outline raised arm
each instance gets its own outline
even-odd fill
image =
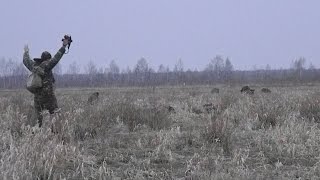
[[[64,54],[66,50],[65,49],[66,46],[63,45],[54,56],[48,63],[46,66],[46,69],[51,70],[52,70],[61,59]]]
[[[29,49],[27,45],[25,45],[24,50],[23,59],[23,63],[28,69],[28,70],[32,71],[34,66],[34,63],[31,59],[29,53]]]

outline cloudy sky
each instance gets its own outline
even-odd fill
[[[40,56],[42,51],[47,50],[53,53],[59,48],[62,36],[67,33],[71,34],[74,40],[69,53],[62,60],[62,66],[67,67],[70,62],[76,61],[85,66],[91,60],[101,67],[107,65],[113,58],[121,68],[133,67],[142,56],[146,59],[156,70],[159,64],[168,65],[172,68],[179,58],[183,59],[185,69],[203,69],[214,56],[219,55],[230,58],[236,69],[250,69],[255,65],[259,67],[264,67],[269,64],[273,67],[289,67],[293,59],[303,56],[308,60],[307,67],[310,61],[319,68],[320,64],[320,0],[314,0],[176,0],[48,0],[0,0],[0,57],[11,58],[15,60],[21,60],[24,44],[28,43],[33,57]]]

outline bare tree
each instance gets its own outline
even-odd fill
[[[148,64],[145,58],[140,58],[142,59],[139,59],[135,67],[134,72],[139,73],[144,73],[148,71]]]
[[[85,72],[90,75],[94,75],[98,73],[98,70],[94,62],[93,61],[89,61],[89,62],[85,68]]]
[[[304,66],[306,62],[306,59],[304,57],[300,57],[300,58],[295,60],[293,63],[293,68],[296,69],[304,69],[305,67]]]
[[[56,65],[53,69],[53,74],[58,75],[62,75],[62,67],[60,63],[56,64]]]
[[[11,59],[9,59],[4,65],[5,68],[4,73],[4,79],[6,82],[5,81],[6,86],[4,87],[8,88],[12,88],[16,82],[16,78],[14,78],[14,70],[16,69],[17,63],[15,62]]]
[[[225,68],[225,65],[224,60],[221,55],[217,55],[215,58],[211,59],[210,63],[206,66],[205,71],[209,79],[209,82],[218,81],[216,80],[221,80],[223,75],[222,74]]]
[[[9,59],[6,63],[5,66],[6,67],[5,70],[6,68],[5,73],[7,76],[11,76],[14,75],[13,72],[16,66],[16,62],[15,62],[11,59]]]
[[[77,63],[77,62],[74,61],[70,64],[69,65],[67,72],[69,74],[75,75],[80,73],[80,67]]]
[[[304,57],[300,57],[299,59],[294,60],[293,65],[293,69],[295,70],[296,78],[299,80],[301,80],[303,71],[305,68],[304,66],[306,62],[306,59]]]
[[[120,73],[120,69],[118,65],[116,64],[115,60],[112,60],[109,65],[109,70],[111,74],[119,74]]]
[[[158,68],[158,71],[156,72],[161,73],[165,73],[166,71],[166,69],[164,65],[162,64],[160,64]]]
[[[317,68],[313,65],[312,61],[309,65],[309,68],[307,69],[311,70],[315,70]]]
[[[221,75],[224,69],[224,58],[223,60],[222,56],[219,56],[219,55],[215,57],[213,61],[214,61],[214,71],[216,74],[217,76],[218,74],[218,79],[221,79]]]
[[[145,85],[145,81],[146,81],[147,74],[149,70],[148,64],[145,58],[141,58],[137,63],[134,70],[137,81],[137,83],[141,85]]]
[[[225,61],[224,70],[223,75],[224,73],[224,80],[229,81],[230,81],[231,77],[232,77],[233,67],[233,66],[229,58],[228,57]]]
[[[268,63],[265,68],[265,70],[270,71],[271,69],[271,67]]]
[[[0,70],[0,75],[3,76],[5,75],[6,66],[5,68],[6,63],[6,59],[3,57],[1,58],[0,59],[0,65],[1,63]]]
[[[88,81],[90,81],[85,84],[89,84],[91,86],[96,86],[98,83],[98,77],[97,79],[98,70],[94,62],[93,61],[89,61],[89,62],[85,68],[85,73],[88,74],[88,79],[89,77]]]
[[[16,65],[15,69],[13,71],[15,75],[25,77],[28,73],[28,72],[23,63],[21,61],[20,63]]]
[[[176,83],[184,83],[184,79],[183,74],[184,70],[184,66],[181,57],[177,62],[174,67],[174,74],[176,79]]]
[[[233,66],[229,58],[227,58],[225,62],[224,70],[227,71],[233,71]]]
[[[177,72],[182,73],[184,71],[184,67],[181,57],[177,62],[174,67],[174,72]]]

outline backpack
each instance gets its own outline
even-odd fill
[[[26,87],[28,91],[34,94],[35,93],[41,88],[42,88],[43,84],[41,75],[42,77],[44,74],[44,69],[39,66],[35,66],[32,72],[28,77],[27,80]]]

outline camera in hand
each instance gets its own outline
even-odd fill
[[[63,39],[62,40],[62,41],[66,39],[67,41],[68,39],[68,49],[69,49],[72,42],[72,39],[70,35],[65,35]]]

